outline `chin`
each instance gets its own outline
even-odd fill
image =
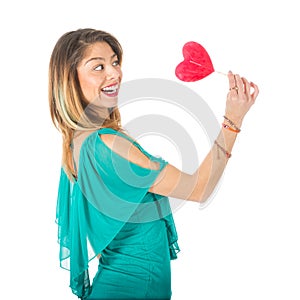
[[[113,97],[103,96],[101,94],[101,97],[97,97],[96,99],[89,103],[90,104],[94,107],[103,108],[114,108],[118,106],[118,96]]]
[[[107,108],[112,109],[117,107],[118,105],[118,99],[114,100],[116,101],[101,101],[101,106]]]
[[[98,103],[102,106],[108,108],[113,108],[117,106],[118,104],[118,93],[113,94],[111,95],[107,95],[103,93],[101,93],[100,98]]]

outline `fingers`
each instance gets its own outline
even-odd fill
[[[243,93],[244,91],[244,83],[239,74],[234,74],[230,71],[228,72],[229,86],[229,90],[233,95],[238,93],[240,90],[240,93]]]
[[[259,93],[259,89],[257,85],[252,82],[250,82],[250,86],[254,89],[253,93],[251,95],[252,100],[253,100],[254,102],[257,97]]]
[[[252,82],[249,83],[247,79],[244,77],[240,77],[240,75],[238,74],[234,74],[230,71],[228,72],[229,86],[229,92],[233,95],[239,94],[242,95],[244,94],[247,98],[249,100],[255,100],[259,93],[259,90],[257,85]],[[253,92],[251,94],[251,88],[253,88]]]
[[[231,89],[234,88],[236,86],[234,74],[230,71],[228,73],[229,86],[229,90],[233,90]]]
[[[244,88],[244,92],[247,97],[247,99],[250,99],[250,91],[251,87],[250,84],[246,78],[242,77],[241,79],[243,83]]]
[[[237,75],[234,75],[237,88],[239,89],[235,90],[238,92],[236,93],[243,93],[244,91],[244,85],[242,80],[239,74],[235,74]]]

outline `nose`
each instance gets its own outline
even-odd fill
[[[120,76],[120,72],[113,66],[107,66],[106,69],[106,78],[109,80],[118,78]]]

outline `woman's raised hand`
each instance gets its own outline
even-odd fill
[[[229,90],[226,103],[225,116],[232,120],[236,125],[240,127],[243,119],[246,114],[254,103],[259,93],[258,86],[252,82],[250,82],[245,78],[237,74],[233,74],[230,70],[228,73],[229,85]]]

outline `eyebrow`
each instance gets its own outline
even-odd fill
[[[90,61],[97,60],[101,60],[105,61],[105,58],[101,57],[94,57],[89,59],[85,62],[84,66],[85,65],[87,65]],[[112,59],[116,56],[118,55],[115,53],[111,56],[111,60]]]

